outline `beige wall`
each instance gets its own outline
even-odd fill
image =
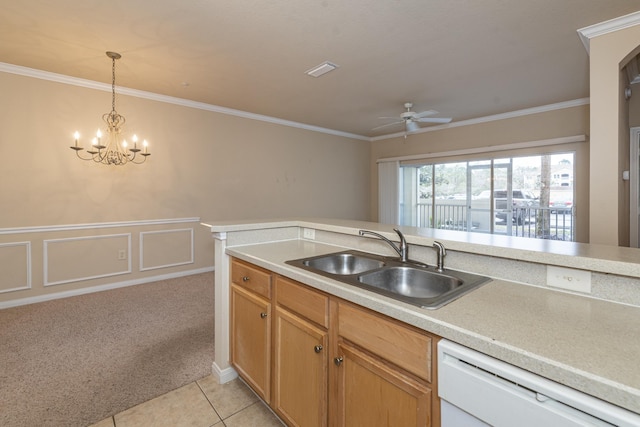
[[[617,245],[628,244],[628,183],[622,180],[622,171],[628,169],[629,136],[627,104],[622,101],[623,97],[621,81],[621,70],[631,57],[636,55],[640,50],[640,24],[620,30],[597,36],[590,40],[590,89],[591,111],[590,121],[591,145],[590,210],[591,214],[590,241],[594,243]]]
[[[208,230],[196,223],[152,225],[136,223],[122,227],[120,222],[191,218],[200,218],[204,221],[299,216],[326,217],[369,220],[369,142],[141,98],[118,95],[116,109],[127,118],[126,130],[148,140],[152,154],[145,165],[106,166],[78,160],[71,149],[73,132],[78,130],[85,147],[101,123],[101,116],[111,109],[111,93],[8,73],[0,73],[0,113],[2,120],[0,131],[0,193],[3,197],[0,217],[0,267],[4,273],[15,265],[17,270],[9,274],[22,286],[24,277],[25,245],[14,246],[14,242],[31,242],[31,289],[2,292],[13,287],[10,283],[0,282],[0,302],[113,282],[209,268],[213,266],[213,243]],[[48,287],[44,286],[42,253],[45,240],[73,238],[80,234],[96,236],[131,233],[133,271],[109,278],[83,280]],[[145,251],[146,264],[161,265],[185,258],[190,243],[185,234],[177,233],[153,236],[146,231],[194,228],[195,261],[182,266],[139,271],[143,263],[138,246],[141,235],[150,239],[147,248],[162,246],[163,250]],[[92,239],[98,257],[111,257],[105,263],[83,260],[84,270],[79,277],[86,277],[102,268],[112,272],[121,271],[114,253],[122,246],[122,240]],[[78,245],[50,245],[58,250],[48,255],[56,259],[56,274],[66,279],[76,277]],[[83,231],[64,229],[37,233],[37,227],[96,224]],[[103,223],[117,223],[110,228],[100,228]],[[108,253],[101,252],[109,243],[114,242]]]
[[[372,177],[371,200],[372,216],[377,219],[377,159],[441,153],[472,148],[495,150],[504,145],[582,135],[588,135],[589,127],[589,105],[582,105],[507,119],[410,135],[405,139],[401,137],[373,142],[371,153],[370,172]],[[577,241],[588,242],[589,213],[588,208],[589,145],[588,141],[544,147],[544,153],[553,150],[572,151],[576,153],[575,199],[576,215],[576,231]],[[521,149],[500,152],[504,155],[527,155],[541,152],[530,149]],[[479,155],[480,159],[487,156]]]
[[[3,97],[0,155],[3,160],[0,184],[4,207],[0,219],[1,227],[199,216],[208,220],[279,217],[285,215],[307,215],[361,219],[368,219],[368,193],[361,191],[368,188],[368,142],[330,135],[155,101],[123,96],[117,97],[117,110],[127,118],[126,130],[149,140],[152,154],[144,166],[107,167],[77,160],[71,149],[73,131],[79,130],[86,146],[100,124],[102,114],[110,110],[110,93],[8,74],[0,74],[0,87]]]

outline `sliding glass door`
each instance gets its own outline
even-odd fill
[[[399,224],[412,226],[561,240],[574,240],[573,192],[573,153],[563,153],[511,158],[503,158],[445,163],[401,164],[400,169],[400,213]]]

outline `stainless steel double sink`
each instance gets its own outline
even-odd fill
[[[396,258],[386,257],[354,250],[348,250],[330,254],[287,261],[287,264],[351,285],[387,296],[394,299],[428,309],[437,309],[489,281],[488,277],[446,269],[442,272],[438,272],[435,268],[413,261],[402,262]]]

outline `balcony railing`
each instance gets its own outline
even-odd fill
[[[515,208],[513,212],[513,222],[511,235],[518,236],[544,239],[573,241],[575,234],[574,208],[532,207]]]
[[[415,225],[419,227],[448,229],[452,230],[481,232],[544,239],[573,241],[575,234],[574,212],[572,208],[534,207],[516,208],[512,211],[494,211],[493,225],[489,219],[490,212],[486,210],[470,210],[466,204],[458,204],[436,203],[432,212],[432,204],[418,203],[416,207]]]

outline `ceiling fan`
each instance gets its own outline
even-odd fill
[[[418,113],[411,111],[413,104],[411,103],[405,103],[404,106],[406,110],[398,117],[381,117],[378,119],[394,119],[397,121],[379,126],[372,129],[373,130],[404,123],[407,132],[413,132],[419,129],[420,127],[418,123],[436,123],[443,124],[451,122],[452,118],[445,118],[427,117],[433,115],[438,114],[438,112],[434,110],[429,110]]]

